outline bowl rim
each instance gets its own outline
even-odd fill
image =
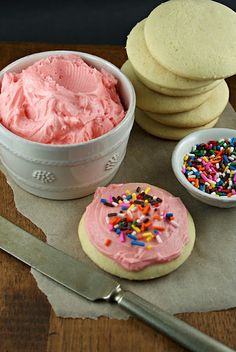
[[[111,68],[111,70],[116,71],[118,75],[122,78],[128,88],[130,94],[131,100],[130,104],[125,116],[118,125],[116,125],[113,129],[102,135],[88,141],[78,143],[70,144],[49,144],[32,141],[22,137],[15,134],[9,130],[0,122],[0,130],[1,130],[12,138],[14,138],[20,142],[26,144],[36,146],[51,150],[67,148],[78,148],[78,146],[85,146],[98,142],[107,137],[115,134],[119,128],[121,128],[134,113],[135,108],[136,104],[136,97],[134,88],[131,82],[123,72],[116,66],[107,60],[95,55],[80,51],[70,50],[52,50],[48,51],[42,51],[27,55],[20,58],[10,63],[2,69],[0,71],[0,80],[5,73],[11,71],[11,67],[21,63],[30,58],[40,56],[41,54],[45,54],[45,58],[49,56],[58,55],[65,55],[74,54],[80,56],[84,60],[94,60],[103,64],[107,67]],[[119,79],[116,77],[117,81]]]
[[[210,128],[193,132],[186,136],[178,142],[174,149],[172,153],[171,161],[172,169],[177,179],[186,189],[190,193],[194,193],[198,199],[203,198],[215,202],[229,203],[236,202],[236,194],[229,197],[219,197],[204,192],[193,186],[186,178],[179,167],[177,160],[179,159],[178,155],[179,155],[181,149],[182,149],[186,142],[190,142],[191,138],[195,136],[195,138],[199,136],[199,139],[204,136],[208,136],[210,138],[207,140],[211,140],[212,132],[219,132],[219,134],[224,133],[229,133],[235,132],[235,138],[236,136],[236,129],[226,128]],[[233,138],[231,137],[225,137],[216,137],[219,138]],[[191,149],[192,145],[189,149]],[[201,143],[201,141],[198,142]]]

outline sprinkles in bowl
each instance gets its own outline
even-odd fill
[[[226,197],[230,197],[236,194],[236,137],[217,140],[211,140],[206,143],[197,144],[193,146],[190,152],[184,156],[182,172],[190,183],[196,188],[208,194]]]

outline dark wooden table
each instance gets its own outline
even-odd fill
[[[38,289],[35,281],[31,275],[28,267],[0,250],[0,352],[85,352],[90,351],[111,352],[122,351],[129,352],[150,351],[167,352],[184,350],[168,339],[157,333],[136,319],[131,318],[127,321],[111,320],[103,316],[97,320],[83,319],[65,319],[56,317],[44,294]],[[114,46],[60,45],[32,43],[0,43],[0,68],[20,57],[31,53],[48,50],[63,49],[85,51],[105,58],[120,67],[126,58],[125,48]],[[231,347],[236,349],[236,309],[204,313],[192,313],[178,314],[177,316],[202,331],[221,341]],[[4,175],[0,171],[0,214],[44,241],[46,236],[28,219],[23,216],[16,210],[12,191],[7,183]],[[236,108],[236,78],[232,77],[228,81],[231,91],[231,102]]]

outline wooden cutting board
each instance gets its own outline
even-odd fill
[[[94,352],[123,351],[127,352],[156,351],[160,352],[183,351],[185,350],[134,318],[125,321],[113,320],[103,317],[96,320],[84,319],[65,319],[56,317],[44,294],[38,289],[35,281],[31,275],[28,267],[0,250],[0,352]],[[102,45],[104,46],[27,43],[0,43],[0,69],[16,59],[34,52],[59,49],[83,51],[103,57],[120,67],[126,59],[125,49],[118,46]],[[190,324],[233,348],[236,348],[236,309],[223,311],[203,313],[192,313],[178,314],[177,316]],[[13,193],[6,181],[5,177],[0,171],[0,214],[27,231],[45,241],[45,234],[16,210],[13,197]],[[236,77],[232,77],[228,81],[231,93],[230,97],[232,105],[236,108]]]

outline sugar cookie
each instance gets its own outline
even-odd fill
[[[146,19],[144,19],[133,28],[128,36],[126,44],[126,49],[128,57],[138,78],[148,87],[160,93],[175,96],[183,96],[199,94],[212,89],[220,82],[220,80],[214,81],[202,81],[190,80],[176,75],[170,71],[167,70],[156,61],[148,51],[144,36],[144,26]]]
[[[147,184],[137,183],[115,184],[98,188],[91,203],[87,208],[79,224],[79,236],[83,250],[99,267],[112,274],[132,280],[142,280],[151,279],[165,275],[176,269],[187,259],[193,248],[195,237],[195,227],[191,216],[180,199],[175,197],[165,190]],[[123,202],[118,206],[120,196]],[[116,205],[112,208],[111,202]]]
[[[160,123],[156,121],[149,117],[146,113],[139,109],[136,109],[135,116],[135,120],[138,124],[142,128],[147,132],[157,137],[159,137],[165,139],[175,140],[179,140],[190,133],[191,133],[197,130],[201,129],[214,127],[217,122],[219,118],[220,117],[218,117],[207,124],[203,126],[192,128],[180,128],[167,126]]]
[[[190,111],[180,113],[172,114],[161,114],[146,112],[146,114],[154,120],[158,122],[167,126],[182,128],[188,128],[197,127],[205,125],[220,116],[224,110],[228,102],[229,96],[229,90],[227,85],[224,80],[223,83],[219,84],[212,92],[211,96],[202,104],[196,108]]]
[[[131,63],[127,60],[124,64],[121,69],[124,74],[129,78],[134,87],[136,94],[136,104],[140,109],[152,112],[163,113],[174,113],[186,111],[193,109],[202,104],[211,94],[212,91],[190,97],[170,97],[156,92],[146,87],[136,76],[132,67]]]
[[[215,1],[205,0],[170,0],[156,7],[147,18],[144,29],[145,38],[148,49],[156,60],[163,66],[177,75],[192,79],[207,80],[223,78],[236,74],[236,15],[234,11],[227,7]]]

